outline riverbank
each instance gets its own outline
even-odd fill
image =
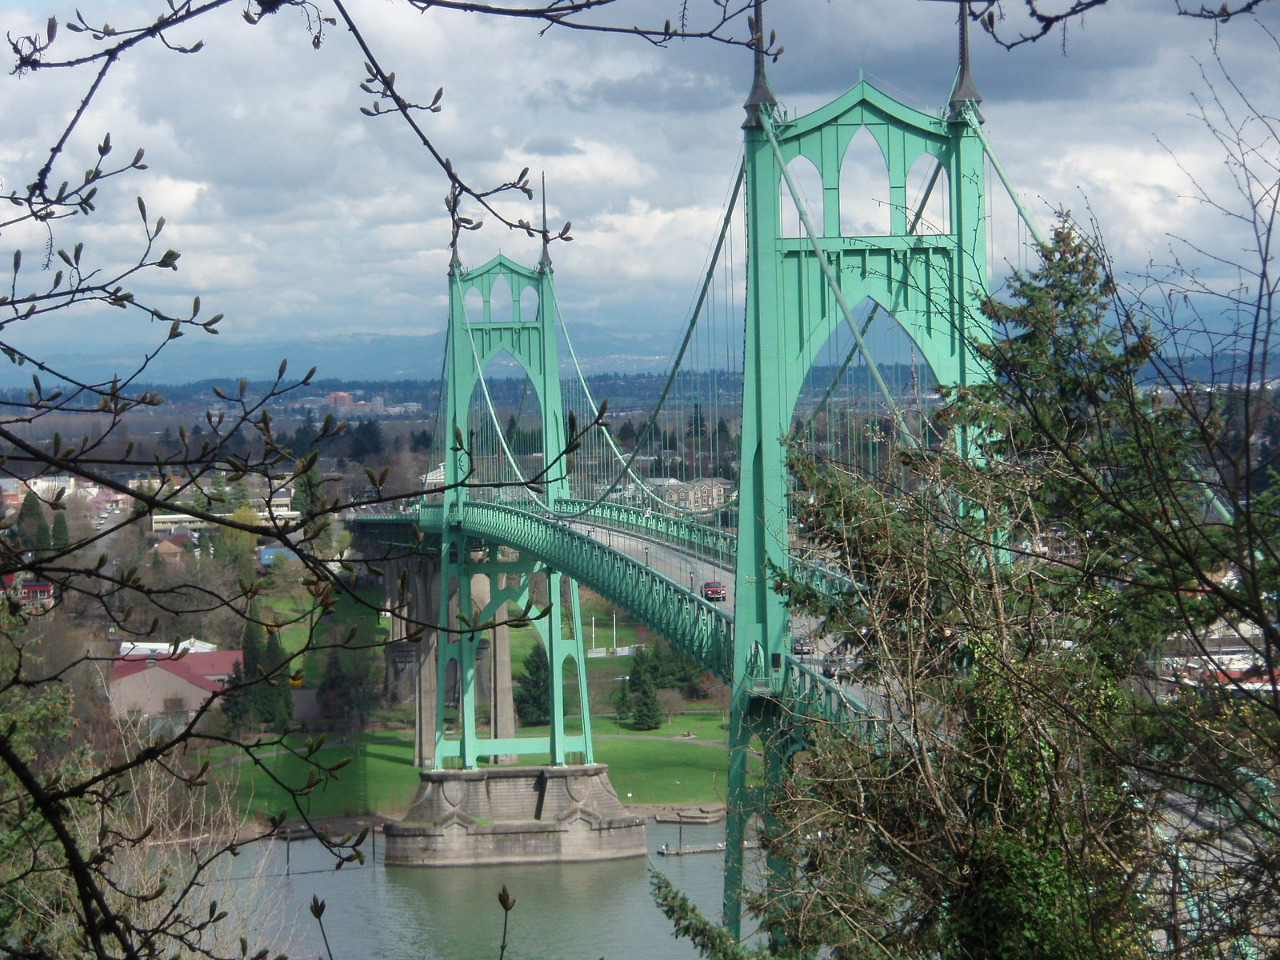
[[[719,822],[723,819],[724,805],[633,804],[625,807],[630,814],[643,817],[650,821],[666,821],[673,822],[683,819],[691,823]],[[310,819],[315,830],[327,830],[331,838],[337,839],[349,834],[354,836],[367,826],[371,831],[380,830],[386,823],[395,823],[400,819],[400,815],[371,814],[316,817]],[[287,821],[281,831],[294,831],[300,833],[306,826],[300,821]]]

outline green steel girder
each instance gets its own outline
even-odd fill
[[[734,618],[639,562],[551,518],[506,505],[470,503],[461,511],[460,532],[467,538],[509,547],[558,569],[591,588],[664,637],[726,683],[731,677]],[[788,704],[788,712],[800,718],[841,723],[865,722],[869,715],[865,707],[788,652],[781,662],[782,684],[777,696]],[[432,532],[443,523],[443,510],[440,504],[424,504],[415,515],[359,515],[348,523],[364,529],[386,544],[436,550]],[[751,658],[752,678],[764,675],[762,650]],[[420,540],[415,532],[416,522],[421,522],[424,533]]]
[[[549,565],[596,591],[663,636],[721,679],[729,678],[733,644],[733,620],[702,599],[631,558],[555,520],[499,504],[470,503],[460,514],[459,529],[466,537],[510,547]]]

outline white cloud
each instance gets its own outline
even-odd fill
[[[96,255],[125,263],[142,241],[133,197],[141,193],[183,255],[178,273],[139,278],[136,291],[170,305],[200,294],[207,312],[226,312],[228,335],[253,340],[377,330],[407,332],[439,329],[448,256],[443,175],[401,120],[360,116],[363,56],[343,29],[329,28],[321,50],[313,50],[298,12],[286,10],[251,28],[230,8],[185,29],[183,40],[205,39],[205,51],[186,57],[143,44],[114,72],[72,140],[58,180],[82,173],[107,129],[120,156],[144,145],[151,171],[105,187],[91,227],[55,226],[59,246],[85,237]],[[360,10],[365,36],[408,97],[425,103],[444,85],[443,111],[416,117],[442,154],[479,185],[505,180],[527,165],[534,179],[546,171],[551,221],[573,220],[575,242],[553,250],[561,302],[619,336],[639,318],[676,325],[701,275],[741,143],[739,102],[749,86],[750,58],[741,49],[687,42],[663,51],[641,41],[539,29],[514,19],[483,20],[437,10],[421,15],[393,2]],[[1199,75],[1190,57],[1208,55],[1213,26],[1175,18],[1165,0],[1117,0],[1069,31],[1065,57],[1056,39],[1005,53],[975,36],[975,72],[991,139],[1024,196],[1040,211],[1090,202],[1110,236],[1113,252],[1135,270],[1166,245],[1165,234],[1197,235],[1211,248],[1225,229],[1187,196],[1183,175],[1155,138],[1174,145],[1179,161],[1207,184],[1221,184],[1220,155],[1189,114]],[[954,69],[954,27],[948,6],[887,0],[785,5],[775,0],[768,17],[788,51],[770,70],[775,92],[794,111],[817,107],[857,80],[860,66],[887,91],[921,107],[944,101]],[[0,178],[7,187],[28,182],[89,81],[87,72],[54,72],[0,79]],[[1221,32],[1222,49],[1245,83],[1272,111],[1278,94],[1273,52],[1254,25],[1235,22]],[[527,263],[537,259],[539,244],[490,224],[461,240],[464,264],[482,264],[499,250]],[[0,25],[15,35],[42,27],[47,10],[33,1],[0,12]],[[115,25],[151,19],[146,0],[121,0],[110,8]],[[496,201],[508,216],[537,219],[539,202],[510,196]],[[154,331],[115,325],[112,343],[140,342]],[[8,246],[42,246],[40,231],[8,231]],[[65,343],[65,328],[28,332],[33,344]],[[622,19],[653,16],[653,0],[623,4]],[[93,45],[64,31],[56,50]]]

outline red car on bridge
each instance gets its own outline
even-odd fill
[[[727,600],[727,591],[723,583],[719,581],[713,580],[702,583],[700,592],[703,599],[712,602],[720,602]]]

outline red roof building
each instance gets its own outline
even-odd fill
[[[54,588],[52,584],[46,581],[40,581],[28,580],[21,576],[13,574],[5,574],[3,578],[3,588],[5,592],[16,591],[17,598],[23,606],[42,609],[47,609],[53,604],[55,597]]]
[[[164,715],[176,719],[189,719],[211,694],[223,689],[231,679],[243,656],[240,651],[214,651],[210,652],[190,652],[181,657],[170,654],[134,654],[113,660],[107,687],[113,715],[133,720]]]

